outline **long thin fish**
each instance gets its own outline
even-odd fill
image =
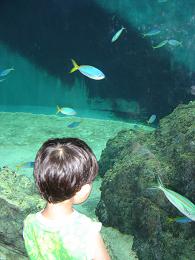
[[[114,42],[118,39],[125,28],[126,27],[121,26],[123,27],[118,31],[116,32],[112,38],[111,42],[113,43]]]
[[[152,49],[160,48],[164,46],[168,43],[168,40],[165,40],[161,42],[157,45],[155,46],[151,46],[154,48]]]
[[[193,204],[190,200],[183,196],[178,193],[164,187],[164,186],[159,176],[158,177],[158,184],[157,188],[163,191],[168,200],[182,213],[189,218],[194,221],[195,221],[195,204]]]
[[[0,77],[2,77],[7,76],[10,72],[14,70],[13,66],[12,68],[9,68],[4,70],[0,72]]]

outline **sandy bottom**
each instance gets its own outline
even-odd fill
[[[99,159],[102,151],[105,147],[108,139],[114,137],[121,129],[133,129],[138,130],[141,128],[147,131],[152,129],[146,126],[116,121],[95,119],[74,117],[68,117],[52,115],[40,115],[28,113],[16,113],[2,112],[0,115],[0,167],[7,166],[16,171],[16,166],[24,162],[34,161],[35,156],[37,151],[44,141],[49,138],[64,137],[77,137],[83,139],[92,148],[98,159]],[[134,237],[125,235],[112,228],[107,228],[103,227],[103,236],[108,246],[113,259],[135,259],[136,257],[131,248]],[[81,212],[95,219],[95,209],[100,197],[100,192],[99,188],[101,184],[101,179],[98,177],[93,186],[93,191],[88,201],[77,207]],[[26,168],[22,168],[16,172],[19,174],[24,174],[32,178],[32,169]],[[70,128],[66,125],[76,121],[81,121],[80,125],[75,128]]]

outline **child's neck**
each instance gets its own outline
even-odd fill
[[[71,199],[62,202],[53,204],[48,202],[46,207],[42,212],[42,214],[45,218],[53,220],[59,220],[65,217],[70,216],[73,212],[74,211],[72,206],[73,206]]]

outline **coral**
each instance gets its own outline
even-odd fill
[[[137,252],[139,259],[194,259],[193,254],[195,247],[195,239],[194,237],[195,227],[194,223],[181,224],[168,221],[170,217],[182,215],[166,198],[162,191],[158,190],[148,189],[157,185],[156,175],[160,175],[166,187],[179,193],[188,198],[195,204],[195,151],[194,147],[195,139],[195,102],[191,102],[187,105],[180,105],[169,115],[161,120],[159,126],[154,132],[146,133],[142,131],[136,132],[129,130],[119,132],[116,137],[108,141],[107,145],[100,158],[100,172],[103,179],[101,189],[101,199],[97,207],[96,212],[99,218],[105,225],[114,227],[127,234],[133,234],[135,237],[133,247]]]
[[[1,207],[0,216],[0,240],[2,244],[9,245],[13,249],[19,253],[18,259],[22,259],[26,255],[23,241],[22,237],[23,221],[25,217],[31,212],[37,212],[43,207],[44,203],[37,192],[32,180],[25,176],[19,175],[12,171],[7,167],[3,167],[0,171],[0,209]]]

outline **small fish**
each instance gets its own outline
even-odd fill
[[[183,224],[184,223],[188,223],[194,221],[187,217],[178,217],[172,218],[171,216],[169,219],[168,217],[168,222],[173,223],[173,222],[182,223]]]
[[[2,78],[4,79],[0,79],[0,82],[2,82],[7,78]]]
[[[158,3],[164,3],[168,1],[169,0],[158,0]]]
[[[126,27],[121,26],[123,27],[118,31],[116,32],[112,38],[111,42],[113,43],[114,42],[118,39],[125,28]]]
[[[16,169],[19,170],[21,168],[33,168],[35,163],[33,162],[25,162],[23,163],[22,163],[16,166]]]
[[[153,29],[148,32],[143,34],[143,37],[148,37],[156,35],[160,33],[161,31],[158,29]]]
[[[67,107],[62,107],[60,108],[57,104],[57,110],[56,114],[58,114],[60,112],[65,115],[73,116],[76,115],[76,111],[74,109]]]
[[[78,70],[84,75],[92,79],[96,80],[100,80],[105,78],[105,74],[104,76],[103,72],[96,68],[92,66],[88,65],[81,65],[79,66],[76,62],[75,60],[71,59],[73,64],[73,67],[70,72],[71,73],[76,72],[74,71]]]
[[[73,122],[66,126],[70,128],[75,128],[80,125],[81,121],[79,121],[75,122],[77,121]]]
[[[191,94],[194,95],[195,95],[195,86],[191,86],[190,91]]]
[[[10,72],[14,70],[14,68],[10,68],[0,71],[0,77],[2,77],[7,76]]]
[[[175,47],[180,46],[182,46],[182,42],[180,42],[174,39],[170,39],[169,41],[168,39],[168,44]]]
[[[152,49],[160,48],[164,46],[168,43],[168,40],[165,40],[161,42],[157,45],[155,46],[151,46],[154,48]]]
[[[157,116],[154,114],[152,114],[148,120],[147,123],[150,124],[154,123],[156,119]]]
[[[168,200],[183,214],[187,217],[194,221],[195,221],[195,204],[193,204],[190,200],[183,196],[178,193],[164,187],[164,186],[159,176],[158,177],[158,185],[159,186],[155,187],[163,191]]]

